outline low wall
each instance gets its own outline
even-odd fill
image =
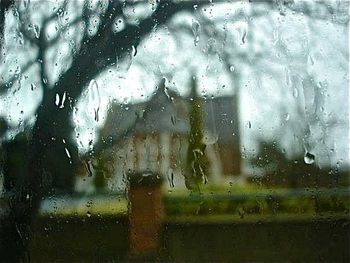
[[[350,222],[346,219],[341,220],[329,221],[297,221],[241,223],[227,223],[217,224],[213,223],[179,224],[173,224],[169,225],[165,232],[165,239],[166,249],[171,261],[181,262],[188,261],[193,261],[200,262],[204,261],[215,262],[219,261],[232,262],[272,262],[276,261],[281,262],[299,262],[303,261],[322,262],[349,262],[349,250]]]
[[[326,218],[318,219],[314,218],[298,220],[297,218],[282,220],[267,221],[263,220],[253,220],[229,221],[207,220],[203,217],[199,220],[168,220],[163,227],[163,247],[158,259],[162,261],[178,262],[191,261],[199,262],[204,261],[222,261],[231,262],[254,261],[324,261],[333,262],[338,261],[346,262],[350,260],[349,254],[350,238],[350,218]],[[118,217],[111,217],[88,216],[86,217],[41,217],[37,224],[31,252],[33,262],[111,262],[128,261],[128,220],[126,216]]]

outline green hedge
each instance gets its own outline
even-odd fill
[[[331,190],[295,190],[272,193],[220,194],[215,193],[209,194],[172,195],[168,195],[164,198],[166,213],[169,216],[209,215],[237,214],[243,217],[246,214],[259,214],[263,215],[285,213],[297,214],[312,213],[316,214],[325,213],[341,213],[348,214],[350,203],[350,193],[348,189],[343,189]]]

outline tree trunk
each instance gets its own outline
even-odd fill
[[[24,178],[13,186],[5,190],[8,194],[0,204],[0,260],[6,262],[24,262],[29,261],[28,246],[32,227],[39,210],[40,202],[45,194],[51,194],[64,191],[69,193],[73,191],[75,169],[78,158],[77,146],[72,137],[73,128],[72,121],[72,115],[73,107],[82,93],[88,82],[106,68],[131,50],[132,46],[137,46],[141,39],[154,30],[154,26],[166,23],[173,15],[182,10],[193,10],[193,3],[197,3],[199,7],[211,1],[201,1],[174,3],[170,1],[163,1],[151,17],[145,19],[137,26],[130,24],[121,32],[113,34],[108,26],[101,24],[101,31],[83,45],[80,52],[74,59],[70,68],[62,76],[51,89],[45,89],[41,105],[37,111],[37,118],[29,141],[23,143],[24,150],[22,152],[28,162],[24,170]],[[61,98],[66,92],[66,105],[60,109],[55,103],[56,92]],[[16,169],[4,171],[4,176],[10,180],[17,175]],[[0,20],[0,30],[2,35],[3,24]],[[14,152],[8,152],[7,157],[11,158]],[[20,163],[14,162],[12,167],[17,167]],[[51,187],[55,186],[54,192]]]
[[[1,241],[0,248],[1,262],[26,262],[30,261],[29,249],[29,242],[31,238],[32,229],[39,211],[41,199],[46,195],[69,193],[73,193],[75,168],[78,157],[78,153],[77,146],[72,138],[73,127],[71,121],[72,108],[68,106],[62,109],[58,107],[54,104],[53,95],[51,102],[38,108],[37,120],[32,132],[30,141],[23,135],[18,136],[4,147],[6,152],[4,175],[4,184],[6,196],[2,203],[2,213],[0,216],[0,233]]]

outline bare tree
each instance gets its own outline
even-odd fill
[[[114,33],[113,26],[118,17],[125,18],[124,10],[142,4],[138,2],[118,1],[99,2],[99,6],[93,10],[89,9],[89,0],[84,3],[81,15],[68,24],[61,27],[55,38],[48,39],[46,33],[50,24],[63,16],[69,1],[64,1],[56,12],[43,18],[40,25],[31,23],[29,14],[36,11],[34,7],[27,9],[21,6],[19,1],[16,6],[20,27],[24,40],[36,50],[36,57],[22,67],[22,74],[36,64],[39,70],[43,94],[36,110],[36,119],[31,134],[28,150],[29,165],[25,181],[21,186],[21,191],[16,193],[10,200],[11,212],[2,218],[1,235],[2,240],[1,249],[2,259],[15,262],[22,260],[28,260],[27,249],[31,224],[38,211],[43,192],[42,185],[43,177],[50,173],[52,177],[64,177],[69,179],[67,188],[71,187],[74,176],[74,168],[78,158],[77,146],[72,137],[73,126],[71,117],[73,108],[90,80],[96,76],[104,69],[126,55],[139,44],[140,40],[150,33],[156,27],[165,23],[173,16],[180,11],[192,9],[194,4],[201,6],[206,4],[210,1],[185,1],[181,2],[163,1],[155,5],[152,13],[137,24],[126,22],[124,29]],[[60,40],[60,36],[78,24],[84,27],[79,43],[74,44],[74,53],[69,68],[60,72],[60,76],[54,83],[50,83],[48,74],[49,62],[47,58],[48,51]],[[9,91],[19,76],[15,75],[5,84],[0,87],[0,92],[3,94]],[[91,16],[96,11],[100,23],[91,26],[96,27],[95,32],[91,33],[88,29],[91,25]],[[61,108],[54,104],[56,97],[62,98],[67,97],[70,105]],[[40,2],[31,4],[40,5]]]
[[[62,185],[68,192],[72,190],[76,164],[79,160],[76,142],[72,135],[73,129],[72,114],[82,94],[91,80],[96,77],[103,71],[129,56],[136,54],[139,43],[156,29],[166,24],[179,12],[192,12],[204,6],[214,5],[212,0],[180,1],[163,0],[146,2],[142,1],[72,1],[64,0],[54,7],[50,13],[47,9],[53,8],[46,2],[14,2],[13,9],[16,28],[23,49],[27,48],[31,50],[22,60],[19,72],[10,75],[0,86],[0,95],[4,96],[17,91],[23,77],[34,73],[42,92],[34,112],[35,118],[34,123],[30,129],[30,140],[24,144],[28,165],[25,178],[15,192],[5,202],[10,208],[10,212],[1,214],[0,236],[2,242],[0,250],[4,260],[16,262],[22,260],[28,260],[27,248],[30,237],[30,227],[37,214],[43,194],[49,190],[44,186],[47,178],[63,178]],[[316,13],[308,9],[308,5],[293,5],[291,1],[276,1],[277,5],[267,0],[252,4],[264,3],[272,9],[278,9],[282,16],[286,10],[302,11],[307,15],[313,16],[317,19],[322,19],[335,11],[330,9],[321,17]],[[208,38],[218,35],[224,42],[225,36],[224,31],[219,31],[211,21],[203,16],[199,19]],[[11,6],[12,1],[1,1],[0,10],[0,38],[5,33],[5,11]],[[227,71],[231,71],[233,56],[228,56],[224,49],[219,52]],[[61,56],[56,50],[59,45],[66,45],[70,51]],[[59,58],[65,61],[63,66],[56,69],[55,64]],[[178,27],[177,31],[186,30],[193,34],[194,28]],[[16,53],[19,46],[13,46],[6,53]],[[11,169],[4,169],[5,177],[16,176],[10,173]],[[146,10],[140,15],[136,15],[140,8]],[[261,10],[258,14],[263,15],[267,11]],[[242,37],[244,43],[246,35],[243,31]],[[230,1],[215,1],[219,2],[232,2]]]

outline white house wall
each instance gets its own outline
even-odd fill
[[[168,189],[177,188],[185,188],[184,177],[184,170],[186,166],[186,159],[188,143],[188,139],[182,135],[164,132],[159,134],[137,135],[131,136],[123,142],[110,151],[109,158],[112,154],[114,175],[108,180],[108,188],[113,191],[117,191],[124,190],[126,186],[126,175],[131,172],[136,171],[150,171],[164,175],[164,186]],[[206,153],[210,162],[209,183],[218,184],[226,181],[222,173],[222,163],[220,157],[219,148],[216,142],[213,144],[208,144],[206,148]],[[91,177],[90,180],[77,180],[77,186],[81,192],[84,188],[91,192],[93,188],[90,187],[93,181]]]

